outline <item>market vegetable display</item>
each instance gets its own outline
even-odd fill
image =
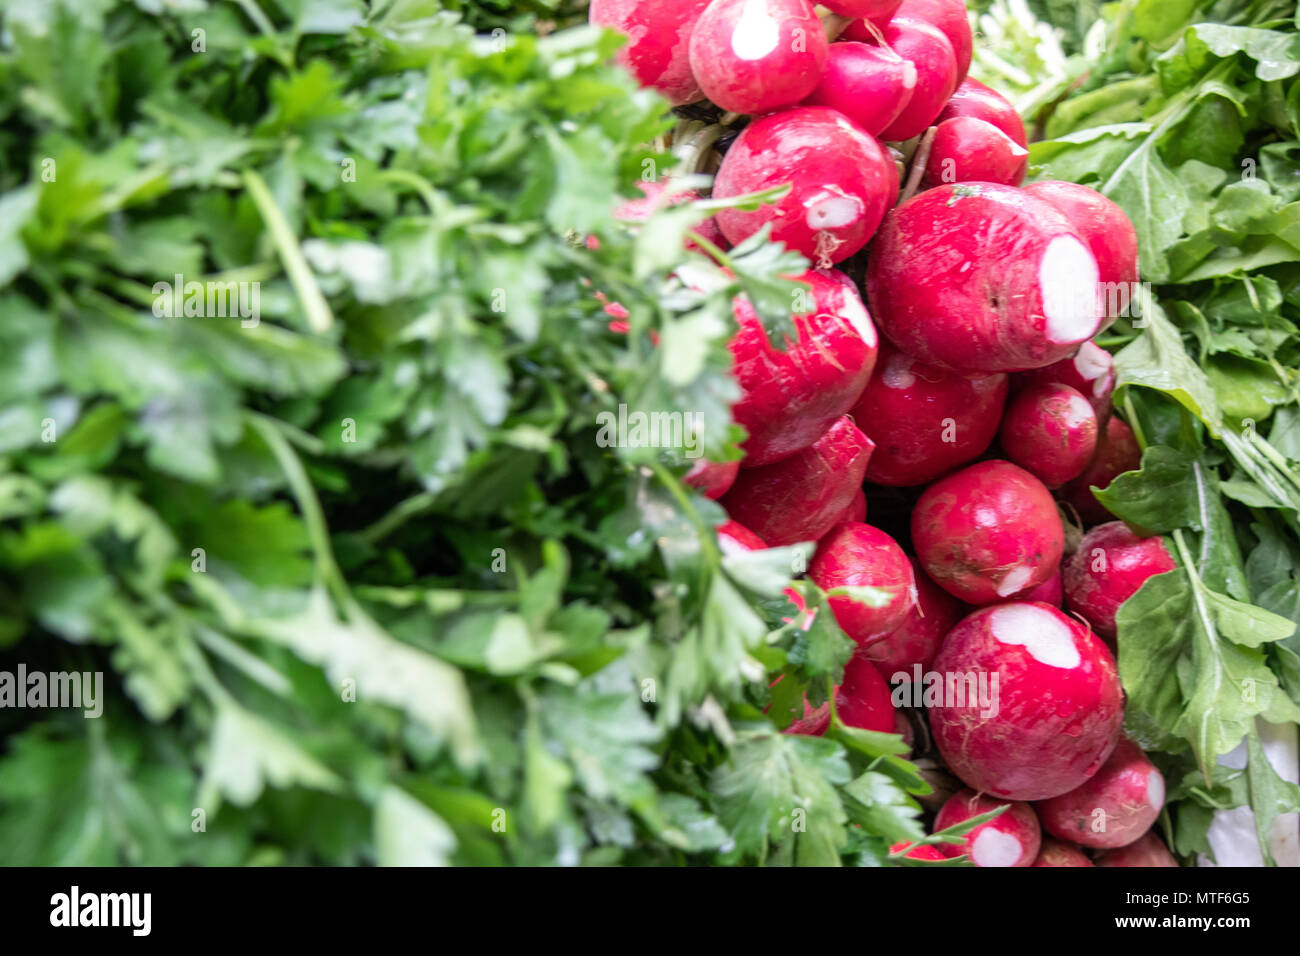
[[[0,670],[103,672],[102,716],[61,708],[0,709],[0,863],[197,864],[1172,866],[1213,860],[1242,820],[1261,863],[1300,807],[1278,730],[1300,724],[1300,570],[1299,209],[1300,18],[1280,0],[1121,1],[1080,20],[1043,3],[936,0],[596,0],[592,3],[266,0],[229,4],[54,0],[0,4],[0,363],[0,583]]]

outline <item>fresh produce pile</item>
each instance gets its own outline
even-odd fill
[[[1057,34],[1039,22],[1056,4],[991,3],[974,22],[958,0],[598,0],[582,5],[419,0],[242,0],[238,3],[0,2],[0,419],[0,671],[104,672],[103,716],[50,708],[0,708],[0,863],[420,864],[1178,865],[1207,852],[1215,811],[1247,806],[1266,859],[1271,828],[1300,798],[1269,762],[1259,727],[1299,723],[1300,399],[1297,383],[1300,35],[1286,3],[1126,0]],[[255,291],[252,314],[214,313],[188,282]],[[1228,173],[1257,155],[1258,176]]]
[[[1189,402],[1200,423],[1158,396],[1142,395],[1137,385],[1178,392],[1148,373],[1161,338],[1176,337],[1140,276],[1168,278],[1163,245],[1181,235],[1168,210],[1153,207],[1149,181],[1130,187],[1124,172],[1138,157],[1113,148],[1138,132],[1112,128],[1036,146],[1035,181],[1022,187],[1032,161],[1019,111],[995,90],[968,75],[975,43],[965,5],[959,0],[592,2],[591,18],[631,38],[619,59],[640,82],[661,91],[687,117],[703,97],[743,128],[720,156],[712,196],[733,198],[789,183],[789,191],[773,205],[720,211],[700,231],[741,243],[765,230],[815,268],[797,277],[811,290],[784,354],[756,363],[753,308],[735,308],[742,331],[731,344],[742,394],[734,419],[746,427],[739,474],[719,464],[693,470],[686,480],[722,502],[724,551],[818,541],[807,576],[856,648],[837,687],[810,700],[807,668],[787,666],[774,684],[770,714],[800,736],[850,729],[889,732],[884,679],[923,704],[938,764],[968,787],[942,804],[934,827],[943,828],[989,812],[1006,812],[966,832],[964,843],[936,841],[940,858],[967,851],[975,865],[1035,865],[1042,828],[1060,840],[1111,852],[1109,865],[1176,865],[1162,841],[1150,831],[1165,805],[1165,777],[1126,733],[1117,651],[1129,690],[1128,732],[1151,748],[1188,756],[1206,789],[1215,785],[1213,759],[1250,740],[1250,802],[1264,857],[1277,814],[1296,807],[1296,787],[1276,778],[1251,719],[1293,724],[1297,716],[1293,649],[1281,643],[1295,634],[1295,579],[1282,570],[1266,598],[1250,604],[1248,589],[1206,581],[1208,532],[1195,518],[1185,528],[1151,511],[1167,507],[1176,450],[1147,441],[1151,430],[1223,425]],[[1227,441],[1277,473],[1262,473],[1244,502],[1294,511],[1295,465],[1251,431],[1242,442]],[[1176,251],[1204,276],[1241,270],[1244,232],[1185,240]],[[1119,17],[1119,36],[1169,33],[1169,11],[1133,3]],[[1092,91],[1037,117],[1059,127],[1061,118],[1116,106],[1114,89]],[[1292,52],[1291,38],[1255,28],[1234,37],[1247,54]],[[1295,374],[1276,359],[1262,371],[1264,395],[1295,394]],[[990,708],[959,693],[963,676],[999,677]],[[1046,176],[1056,166],[1138,206],[1139,231],[1121,206],[1091,187]],[[1155,323],[1117,370],[1113,355],[1094,340],[1124,341]],[[1051,846],[1041,865],[1093,865],[1067,843]],[[1181,851],[1210,850],[1192,822],[1181,833]],[[1298,257],[1288,243],[1249,260],[1254,266]],[[1186,40],[1234,38],[1233,30],[1193,26]],[[1213,189],[1229,178],[1197,159],[1195,170]],[[1077,145],[1106,141],[1116,170]],[[1271,214],[1263,189],[1247,178],[1241,190]],[[1180,456],[1180,466],[1210,485],[1208,468]],[[1276,76],[1292,76],[1300,64],[1261,61]],[[1186,617],[1170,632],[1171,602],[1187,602]],[[682,124],[677,132],[707,142],[722,138]],[[1199,563],[1183,532],[1202,532]],[[671,205],[674,187],[657,183],[652,194]],[[1239,216],[1227,188],[1217,202]],[[1159,123],[1142,129],[1161,146]],[[788,592],[801,611],[808,603],[798,590]]]

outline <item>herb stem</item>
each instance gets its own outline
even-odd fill
[[[328,332],[333,326],[334,316],[305,258],[295,235],[271,194],[263,178],[254,169],[244,170],[243,179],[248,193],[258,210],[306,314],[310,328],[319,335]]]

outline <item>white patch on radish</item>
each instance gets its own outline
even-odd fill
[[[894,389],[906,389],[912,387],[916,381],[916,376],[911,372],[912,360],[909,356],[898,355],[890,360],[887,364],[882,375],[882,382],[886,387]]]
[[[917,81],[917,71],[913,62],[905,59],[902,70],[902,85],[905,90],[913,90]]]
[[[1103,319],[1097,299],[1099,273],[1096,261],[1086,246],[1074,236],[1057,236],[1049,242],[1040,264],[1039,278],[1047,338],[1054,343],[1083,342],[1095,334]]]
[[[1149,772],[1147,783],[1147,798],[1151,807],[1158,811],[1163,807],[1165,796],[1165,786],[1162,775],[1155,769]]]
[[[1072,670],[1080,665],[1081,658],[1070,627],[1048,611],[1030,604],[1013,604],[995,608],[990,617],[990,629],[994,638],[1002,644],[1023,646],[1034,659],[1049,666]]]
[[[877,333],[870,317],[860,299],[855,292],[846,290],[838,310],[838,314],[849,322],[859,336],[868,346],[873,348],[878,345]]]
[[[1011,835],[986,825],[974,838],[971,845],[971,859],[978,867],[1011,867],[1022,858],[1024,849],[1020,841]]]
[[[851,225],[861,217],[864,207],[859,199],[837,192],[823,191],[805,204],[806,212],[806,222],[809,228],[815,231],[838,229]]]
[[[1076,393],[1070,396],[1062,415],[1062,420],[1069,429],[1077,429],[1090,419],[1095,419],[1095,411],[1086,398]]]
[[[731,44],[734,54],[741,60],[750,61],[762,59],[776,49],[780,38],[779,24],[768,14],[764,0],[753,0],[745,5],[732,33]]]
[[[997,596],[1005,598],[1017,593],[1025,588],[1033,574],[1033,568],[1029,566],[1018,566],[1005,575],[996,590]]]
[[[1104,388],[1106,380],[1106,374],[1111,364],[1107,353],[1093,342],[1086,342],[1080,349],[1073,360],[1074,367],[1084,381],[1094,382],[1094,394],[1098,394],[1098,388]]]

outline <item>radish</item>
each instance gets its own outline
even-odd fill
[[[906,858],[938,862],[948,859],[936,845],[920,845],[903,854]],[[890,847],[890,854],[899,854],[913,845],[909,842],[899,842]]]
[[[1007,457],[1035,475],[1049,488],[1056,488],[1079,476],[1090,463],[1095,453],[1098,439],[1098,424],[1095,410],[1086,397],[1070,386],[1057,384],[1038,384],[1027,387],[1014,396],[1008,404],[999,433],[1000,444]]]
[[[881,733],[894,733],[896,712],[892,702],[890,688],[885,679],[868,659],[859,651],[846,663],[842,684],[837,688],[835,696],[837,715],[846,726]]]
[[[720,463],[698,460],[683,478],[685,483],[702,491],[707,498],[715,500],[722,497],[734,483],[739,471],[739,461]]]
[[[958,70],[957,81],[964,79],[969,69],[973,54],[973,33],[970,25],[964,0],[904,0],[896,14],[899,18],[911,18],[931,24],[943,33],[954,49]]]
[[[997,817],[974,828],[961,844],[944,844],[939,849],[951,858],[966,854],[976,867],[1030,867],[1039,853],[1042,837],[1039,823],[1032,808],[1027,803],[998,800],[966,788],[951,797],[938,812],[934,824],[935,833],[1005,806],[1010,807]]]
[[[675,106],[692,103],[705,97],[689,63],[689,42],[696,24],[710,0],[590,0],[589,22],[616,30],[631,38],[617,53],[617,61],[629,71],[641,86],[656,89]]]
[[[928,670],[946,635],[970,610],[931,581],[914,559],[910,558],[917,589],[916,602],[899,625],[887,635],[863,649],[863,653],[887,679],[893,680],[901,674],[903,680],[913,680],[915,667],[919,665],[923,672]]]
[[[796,104],[812,91],[822,74],[828,47],[824,29],[809,0],[713,0],[699,17],[689,39],[689,64],[707,98],[724,110],[748,114],[766,113]]]
[[[826,0],[821,4],[832,12],[845,17],[888,21],[901,4],[903,0]]]
[[[1082,616],[1099,635],[1113,642],[1117,636],[1116,615],[1121,605],[1136,593],[1150,577],[1175,570],[1176,565],[1160,536],[1141,537],[1133,533],[1123,522],[1115,521],[1096,526],[1084,535],[1077,550],[1064,565],[1065,590],[1070,610]]]
[[[740,471],[736,482],[720,502],[731,517],[752,530],[771,547],[818,540],[829,531],[861,486],[873,445],[852,423],[847,416],[838,421],[810,447],[774,464]]]
[[[868,586],[885,592],[889,600],[881,607],[872,607],[850,596],[832,596],[828,603],[837,621],[846,634],[860,645],[867,645],[886,636],[900,626],[916,603],[917,586],[912,567],[903,551],[892,538],[880,530],[865,524],[848,523],[840,525],[820,543],[809,566],[809,577],[821,588],[828,591],[845,586]]]
[[[937,117],[954,91],[958,81],[956,57],[952,45],[940,30],[928,23],[918,20],[895,17],[880,31],[884,41],[883,45],[913,64],[916,71],[916,82],[910,98],[896,120],[883,130],[881,137],[889,141],[904,141],[923,133]]]
[[[1112,354],[1092,342],[1085,342],[1074,356],[1045,367],[1016,374],[1010,379],[1013,391],[1031,384],[1061,384],[1070,386],[1088,398],[1094,409],[1099,424],[1107,423],[1112,409],[1112,395],[1117,381]]]
[[[652,181],[640,180],[636,184],[643,193],[642,197],[625,200],[615,208],[614,219],[631,223],[641,223],[646,221],[656,212],[663,208],[696,201],[701,198],[698,192],[691,190],[669,193],[670,180],[666,178]],[[711,216],[692,227],[691,232],[716,245],[725,248],[729,246],[715,218]],[[683,246],[689,251],[700,251],[700,246],[688,237]]]
[[[842,723],[849,727],[881,733],[894,733],[896,712],[892,704],[889,686],[872,664],[859,655],[854,655],[846,665],[842,683],[833,688],[837,713]],[[823,736],[830,723],[830,703],[814,709],[804,696],[804,716],[787,727],[783,733],[813,736]],[[773,684],[779,683],[782,678],[778,678]]]
[[[892,211],[885,219],[872,250],[866,283],[873,314],[884,334],[899,348],[921,361],[960,371],[1007,372],[1043,367],[1071,355],[1097,332],[1102,320],[1097,305],[1097,266],[1087,246],[1053,205],[1034,198],[1022,190],[991,183],[947,185],[924,192]]]
[[[1035,476],[1007,461],[993,460],[976,463],[935,483],[922,494],[911,514],[911,528],[914,547],[923,568],[938,585],[967,604],[985,605],[1030,591],[1052,578],[1064,553],[1064,529],[1051,494]]]
[[[1028,169],[1028,151],[991,123],[973,117],[959,116],[940,122],[937,126],[922,182],[928,188],[951,183],[980,181],[1015,186],[1022,184]]]
[[[997,127],[1018,145],[1027,148],[1028,140],[1023,120],[1013,106],[999,93],[972,77],[965,77],[938,117],[939,123],[955,117],[967,116],[986,121]]]
[[[870,482],[890,486],[912,486],[924,484],[979,457],[994,440],[1008,392],[1007,376],[1000,373],[966,376],[920,362],[881,341],[878,368],[851,413],[859,426],[878,446],[866,474]]]
[[[889,49],[856,42],[839,42],[831,45],[825,69],[818,85],[804,101],[804,105],[820,105],[838,110],[871,136],[878,136],[895,121],[909,102],[917,81],[916,67]]]
[[[944,702],[927,708],[934,739],[950,770],[972,789],[1010,800],[1044,800],[1078,788],[1101,768],[1119,740],[1123,718],[1123,697],[1114,658],[1106,646],[1075,620],[1046,604],[1012,603],[978,610],[959,623],[948,635],[931,668],[945,677]],[[974,694],[983,679],[985,694]]]
[[[1128,307],[1139,279],[1138,242],[1135,227],[1121,208],[1099,192],[1078,184],[1056,181],[1040,181],[1025,187],[1026,192],[1053,205],[1064,214],[1076,231],[1088,245],[1098,266],[1099,280],[1099,294],[1104,314],[1111,319],[1129,311]]]
[[[720,550],[725,555],[731,555],[758,550],[763,550],[767,548],[766,543],[757,535],[741,524],[733,520],[729,520],[716,527]]]
[[[1139,747],[1128,738],[1121,738],[1110,758],[1095,775],[1076,789],[1037,804],[1036,809],[1045,829],[1058,838],[1093,848],[1110,849],[1129,845],[1148,832],[1163,808],[1165,795],[1165,779]]]
[[[867,512],[867,503],[865,493],[860,488],[850,503],[836,520],[836,526],[846,522],[865,523]]]
[[[1044,838],[1038,856],[1031,866],[1038,867],[1093,867],[1093,863],[1082,851],[1075,847],[1049,838]]]
[[[798,294],[810,308],[807,313],[793,316],[798,342],[786,341],[783,352],[773,348],[749,301],[737,298],[733,308],[740,327],[730,344],[735,375],[743,394],[733,408],[733,419],[746,429],[744,469],[770,464],[810,446],[856,403],[875,367],[879,341],[872,321],[856,292],[830,273],[807,272],[796,278],[811,288]]]
[[[807,736],[822,736],[829,727],[830,719],[830,709],[829,704],[824,704],[817,708],[813,708],[805,695],[803,700],[804,708],[804,717],[794,721],[781,731],[785,734]],[[774,684],[779,683],[782,678],[778,678]]]
[[[713,190],[714,198],[727,198],[790,183],[791,191],[775,205],[765,205],[754,212],[728,208],[717,213],[718,223],[729,242],[739,243],[770,223],[773,238],[821,265],[838,262],[858,252],[876,232],[886,212],[898,198],[898,175],[896,167],[877,140],[862,131],[840,112],[825,107],[811,106],[791,109],[753,121],[740,134],[721,162]]]
[[[1116,416],[1111,416],[1100,438],[1094,458],[1082,475],[1065,485],[1059,492],[1061,498],[1074,508],[1081,520],[1088,524],[1097,524],[1111,519],[1112,515],[1096,498],[1090,489],[1094,486],[1104,490],[1120,474],[1139,469],[1141,464],[1141,450],[1131,428]]]
[[[1095,865],[1099,867],[1144,867],[1148,868],[1165,867],[1178,867],[1178,863],[1162,841],[1153,832],[1149,832],[1133,843],[1121,848],[1109,850],[1098,855],[1095,860]]]

